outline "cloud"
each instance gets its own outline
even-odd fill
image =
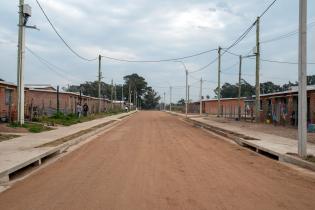
[[[147,1],[149,0],[39,0],[58,30],[71,47],[85,57],[95,57],[100,53],[119,58],[134,59],[148,59],[153,60],[185,56],[205,50],[229,45],[251,24],[267,5],[271,1],[251,0],[215,0],[211,1],[197,0]],[[38,31],[26,30],[26,36],[27,46],[51,62],[67,69],[69,74],[85,80],[95,80],[97,72],[97,61],[90,62],[82,61],[68,50],[52,30],[34,1],[29,1],[34,13],[30,19],[30,24],[35,24],[42,30]],[[181,67],[174,63],[123,63],[106,60],[103,65],[106,77],[106,81],[112,78],[116,81],[121,81],[124,74],[136,72],[145,76],[147,80],[153,84],[184,84],[185,78]],[[6,69],[1,71],[1,76],[10,81],[16,81],[16,47],[11,43],[16,43],[17,37],[17,1],[4,1],[1,5],[0,11],[2,15],[0,33],[0,64],[5,64]],[[297,1],[289,3],[278,1],[264,17],[261,23],[261,39],[268,39],[291,30],[297,25]],[[262,46],[262,55],[267,58],[295,59],[296,47],[296,36],[289,39]],[[36,59],[27,56],[26,62],[28,71],[32,75],[26,75],[26,79],[31,82],[60,83],[60,78],[50,71],[43,71],[43,66],[37,63]],[[291,67],[264,63],[261,68],[264,78],[272,77],[273,74],[284,75],[283,77],[293,80],[296,75],[287,74],[288,69],[295,70]],[[191,70],[197,69],[207,64],[216,57],[216,53],[212,52],[195,58],[188,59],[184,61]],[[243,41],[231,50],[238,53],[247,53],[255,44],[255,29]],[[193,77],[214,81],[217,76],[217,66],[216,62],[204,71],[196,73]],[[225,54],[222,60],[222,69],[237,62],[237,58]],[[251,73],[255,67],[251,61],[244,62],[244,73]],[[312,51],[314,44],[314,39],[310,35],[310,58],[315,57]],[[234,77],[223,75],[222,82],[234,82]],[[182,94],[182,90],[174,90],[174,96]],[[315,8],[315,2],[310,2],[309,8]],[[311,10],[309,19],[314,19],[314,14]],[[254,79],[245,77],[250,81]],[[212,87],[216,85],[208,84]]]

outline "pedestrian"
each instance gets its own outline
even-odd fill
[[[82,107],[80,103],[77,103],[76,111],[78,119],[79,117],[80,119],[82,111]]]
[[[125,106],[125,112],[128,112],[128,108],[129,107]]]
[[[294,126],[295,126],[295,111],[292,111],[291,116],[291,125]]]
[[[86,116],[87,116],[87,115],[89,108],[86,102],[83,106],[83,115]]]
[[[274,126],[277,126],[278,119],[277,118],[276,112],[273,112],[272,117],[272,121]]]

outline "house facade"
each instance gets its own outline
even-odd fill
[[[286,125],[297,126],[298,122],[298,87],[292,87],[292,89],[287,91],[273,93],[267,94],[262,94],[260,97],[261,109],[260,114],[260,118],[262,122],[278,124],[282,125]],[[315,124],[315,86],[307,86],[307,117],[308,123]],[[231,98],[227,99],[223,98],[221,101],[221,116],[230,117],[236,116],[234,112],[238,113],[238,98]],[[254,118],[255,102],[254,95],[252,99],[241,98],[241,113],[242,117],[247,117]],[[218,111],[218,99],[211,99],[209,100],[203,100],[203,113],[214,115],[217,115]]]
[[[49,116],[53,115],[57,110],[57,91],[50,86],[37,88],[34,86],[25,86],[25,102],[24,104],[25,118],[30,120],[35,117],[44,115]],[[82,105],[86,103],[89,107],[89,112],[90,114],[98,112],[100,105],[100,111],[103,112],[111,108],[111,102],[106,99],[100,99],[93,97],[81,95],[78,93],[64,92],[60,91],[59,94],[59,111],[65,114],[76,113],[76,106],[79,101]],[[16,84],[0,81],[0,100],[1,120],[4,121],[10,120],[14,121],[17,117],[17,88]],[[118,104],[115,104],[115,107],[122,107]]]

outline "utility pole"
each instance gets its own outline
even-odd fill
[[[185,69],[186,77],[186,94],[185,109],[185,115],[187,119],[188,105],[188,71],[189,70]]]
[[[200,82],[200,108],[199,106],[200,110],[200,115],[202,115],[202,89],[203,81],[201,77]]]
[[[18,119],[17,119],[20,125],[24,125],[24,67],[25,47],[25,37],[24,10],[23,12],[24,4],[24,0],[20,0],[19,3],[19,21],[18,28],[19,26],[18,35],[18,48],[17,69],[17,84],[18,104],[17,102]]]
[[[130,80],[129,83],[129,110],[131,110],[131,89]]]
[[[98,57],[99,66],[98,64],[98,93],[99,103],[98,112],[101,112],[101,81],[102,77],[101,68],[101,58],[102,58],[100,54]]]
[[[239,58],[239,75],[238,90],[238,120],[241,120],[241,80],[242,64],[242,55],[240,55]]]
[[[298,68],[299,76],[298,111],[298,153],[300,157],[305,158],[307,155],[307,98],[307,65],[306,67],[307,61],[307,0],[299,0],[299,57],[298,59],[299,63]]]
[[[117,95],[116,84],[115,82],[114,89],[114,101],[117,101]]]
[[[57,87],[57,115],[58,115],[60,111],[60,107],[59,94],[59,84]],[[81,94],[81,89],[80,92]]]
[[[189,110],[190,98],[190,85],[188,85],[188,108]]]
[[[137,91],[135,91],[135,99],[136,109],[137,111],[138,105],[138,100]]]
[[[111,109],[113,109],[113,78],[111,81]]]
[[[218,52],[218,96],[217,94],[218,100],[218,112],[217,116],[220,117],[221,115],[221,100],[220,102],[221,98],[221,86],[220,81],[221,83],[220,79],[221,81],[221,49],[222,49],[219,45]]]
[[[133,99],[133,103],[136,109],[137,106],[136,103],[136,89],[134,89]]]
[[[171,113],[172,110],[172,86],[170,86],[170,104],[169,109]]]
[[[124,90],[123,89],[124,85],[122,83],[122,91],[121,89],[122,93],[121,98],[121,104],[122,102],[121,108],[123,108],[124,104]]]
[[[165,100],[166,93],[164,91],[164,98],[163,109],[165,112],[166,105],[165,107],[166,103],[166,98]]]
[[[256,123],[259,123],[260,121],[260,17],[257,17],[256,24],[256,86],[255,84],[256,90],[256,96],[255,107]]]

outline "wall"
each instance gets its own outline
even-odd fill
[[[221,106],[221,114],[227,116],[234,116],[238,114],[238,100],[237,98],[235,99],[222,99],[220,100]],[[215,100],[211,100],[203,101],[203,112],[209,114],[213,115],[217,115],[218,113],[218,100],[214,99]],[[243,113],[245,108],[245,106],[244,99],[241,99],[241,104],[240,102],[241,108],[241,113]]]
[[[50,116],[56,112],[57,108],[57,95],[56,91],[50,90],[25,89],[25,118],[30,119],[35,116],[39,116],[44,115]],[[8,119],[11,114],[11,120],[16,120],[16,116],[17,110],[16,106],[17,102],[17,89],[15,85],[7,83],[1,82],[0,85],[0,110],[1,118],[6,118]],[[59,95],[59,105],[60,111],[66,114],[75,113],[77,104],[80,100],[80,96],[76,93],[60,92]],[[87,103],[89,107],[89,113],[97,113],[99,105],[99,99],[97,98],[86,96],[82,96],[82,105]],[[12,98],[11,111],[9,105],[5,104],[5,89],[12,89]],[[111,107],[110,101],[106,99],[101,99],[101,111],[103,112],[107,110]],[[114,108],[120,108],[122,104],[114,104]]]

